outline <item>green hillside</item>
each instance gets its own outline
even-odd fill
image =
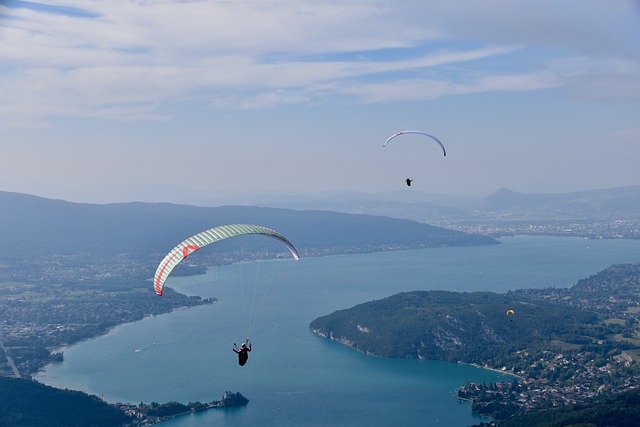
[[[600,335],[597,316],[591,312],[540,302],[527,302],[516,300],[513,296],[488,292],[459,293],[444,291],[417,291],[397,294],[381,300],[369,302],[316,319],[309,326],[317,334],[338,340],[362,352],[384,357],[433,359],[505,365],[516,351],[541,345],[555,339],[570,342],[582,339],[586,335]],[[515,310],[515,315],[506,314],[508,310]]]
[[[0,259],[30,258],[57,255],[91,254],[99,256],[110,256],[125,254],[135,257],[161,256],[183,239],[204,230],[220,225],[238,223],[251,223],[275,229],[289,238],[303,254],[344,253],[446,246],[465,246],[497,244],[497,240],[484,236],[464,233],[413,221],[369,215],[346,214],[324,211],[309,211],[243,206],[202,207],[156,203],[86,204],[48,199],[24,194],[0,192],[0,236]]]
[[[123,425],[131,420],[124,412],[108,404],[97,397],[78,391],[56,389],[30,380],[9,378],[0,376],[0,427],[112,427]]]

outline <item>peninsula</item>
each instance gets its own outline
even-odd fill
[[[442,291],[420,291],[397,294],[381,300],[369,302],[316,319],[310,325],[310,329],[320,336],[338,341],[364,353],[385,357],[430,359],[473,364],[513,374],[521,378],[506,383],[461,385],[458,397],[472,400],[472,410],[499,420],[546,409],[591,404],[602,398],[616,396],[640,386],[640,263],[612,266],[567,288],[528,289],[499,294],[488,292],[458,293]]]
[[[132,426],[143,425],[148,425],[162,422],[175,417],[205,410],[212,409],[221,409],[248,405],[249,399],[237,392],[226,391],[221,400],[215,400],[207,403],[195,402],[190,402],[186,404],[175,402],[171,402],[160,404],[154,402],[150,404],[135,404],[117,403],[113,406],[117,407],[133,420],[135,420]]]

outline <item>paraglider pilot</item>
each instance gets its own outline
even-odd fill
[[[407,186],[411,186],[412,182],[412,179],[408,178],[407,177],[406,182]]]
[[[248,354],[251,350],[251,343],[249,343],[249,339],[247,338],[245,342],[241,345],[240,349],[238,349],[236,343],[233,344],[233,351],[238,354],[238,362],[240,366],[244,366],[246,363],[248,359]]]

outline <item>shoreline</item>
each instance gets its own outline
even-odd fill
[[[480,369],[483,369],[510,376],[518,378],[522,380],[526,379],[522,376],[517,374],[509,370],[504,370],[487,366],[483,366],[476,363],[468,363],[460,361],[456,363],[463,364],[473,366]]]
[[[524,380],[525,378],[511,371],[490,367],[486,365],[485,366],[475,363],[460,361],[450,361],[439,359],[427,359],[419,357],[415,357],[414,360],[418,360],[442,362],[472,366],[479,369],[482,369],[518,378]],[[351,341],[344,339],[339,339],[324,333],[319,330],[310,328],[311,332],[320,338],[332,340],[352,349],[357,352],[365,355],[385,359],[399,359],[391,357],[381,356],[377,354],[360,350],[355,347]]]

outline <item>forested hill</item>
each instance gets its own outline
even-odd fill
[[[470,362],[499,366],[507,365],[515,352],[536,347],[570,344],[567,348],[579,349],[594,342],[615,341],[614,347],[640,348],[640,263],[613,265],[587,278],[580,280],[570,288],[522,289],[502,294],[487,292],[460,293],[444,291],[420,291],[400,293],[384,299],[365,303],[318,318],[309,325],[315,333],[343,342],[360,351],[386,357],[420,358]]]
[[[127,254],[161,254],[185,238],[203,230],[220,225],[236,223],[252,223],[275,229],[289,238],[302,253],[349,252],[446,246],[465,246],[491,244],[498,243],[489,237],[463,233],[412,221],[369,215],[344,214],[324,211],[308,211],[240,206],[201,207],[156,203],[86,204],[55,200],[17,193],[0,192],[0,258],[9,259],[26,257],[88,253],[100,255]]]
[[[8,378],[0,376],[0,426],[51,427],[84,427],[88,426],[103,427],[115,427],[127,425],[133,420],[123,412],[98,398],[79,391],[61,390],[32,381],[21,379]]]
[[[317,334],[337,340],[365,353],[385,357],[459,361],[502,366],[516,351],[556,339],[566,339],[579,329],[595,323],[598,319],[594,313],[542,302],[534,303],[519,301],[510,295],[487,292],[459,293],[446,291],[416,291],[397,294],[381,300],[369,302],[316,319],[309,326]],[[515,314],[507,314],[508,310],[514,310]]]

